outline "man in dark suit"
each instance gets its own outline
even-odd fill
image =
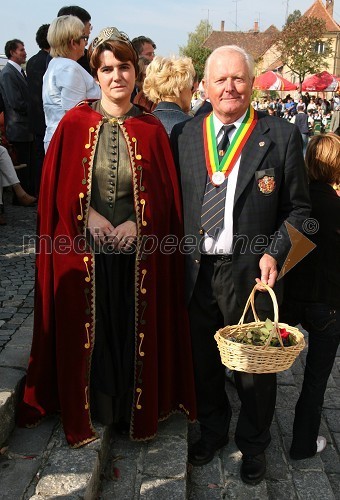
[[[0,74],[0,90],[4,103],[4,110],[5,130],[7,139],[13,146],[18,163],[27,164],[28,168],[23,176],[19,175],[20,180],[25,190],[30,191],[32,187],[32,174],[31,167],[33,159],[33,134],[30,129],[28,115],[29,97],[29,93],[26,74],[21,66],[26,62],[26,52],[23,42],[17,39],[7,41],[5,48],[5,54],[8,59],[7,63]]]
[[[181,178],[184,211],[185,231],[188,245],[195,241],[187,255],[187,296],[191,326],[197,398],[201,437],[189,450],[189,461],[194,465],[204,465],[213,459],[215,451],[227,444],[231,409],[225,389],[225,373],[213,334],[222,326],[235,324],[239,321],[246,301],[256,281],[259,291],[264,291],[261,281],[275,288],[279,301],[282,295],[281,282],[276,283],[279,268],[283,263],[291,246],[284,221],[300,228],[310,209],[300,134],[296,127],[278,118],[257,112],[250,106],[253,80],[253,60],[243,49],[233,46],[224,46],[215,50],[207,61],[204,80],[205,91],[213,107],[213,114],[197,117],[174,128],[171,138]],[[263,478],[266,470],[265,451],[270,442],[270,428],[276,401],[276,374],[235,373],[235,381],[241,404],[234,440],[242,453],[241,477],[245,483],[258,484]],[[267,293],[258,293],[256,300],[256,309],[261,319],[272,317],[271,304]]]
[[[36,40],[40,50],[28,60],[26,67],[28,87],[29,89],[29,116],[30,128],[34,134],[36,151],[35,158],[35,170],[34,175],[35,193],[38,194],[39,192],[41,173],[45,154],[44,145],[44,137],[46,128],[45,117],[43,108],[42,93],[43,77],[48,67],[50,47],[47,40],[47,35],[49,24],[44,24],[37,29]]]

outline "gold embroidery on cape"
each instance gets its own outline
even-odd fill
[[[91,280],[88,264],[89,258],[90,257],[86,256],[83,259],[83,260],[85,264],[87,275],[87,277],[85,279],[86,282],[90,282]]]
[[[146,294],[147,291],[146,288],[143,287],[144,280],[146,276],[147,272],[146,268],[145,270],[144,268],[142,271],[142,277],[140,286],[140,290],[142,294]]]
[[[141,388],[137,388],[136,391],[138,395],[136,404],[136,408],[139,410],[143,409],[142,408],[142,405],[140,404],[140,400],[142,393],[143,392]]]
[[[144,214],[146,202],[145,199],[141,199],[140,202],[140,203],[142,206],[142,224],[143,226],[147,226],[147,223],[145,219],[144,218]]]
[[[88,143],[85,144],[85,148],[88,149],[91,147],[91,137],[92,133],[96,130],[95,129],[94,127],[90,127],[89,130],[89,132]]]
[[[83,174],[84,176],[82,180],[82,184],[85,185],[86,185],[87,182],[86,177],[86,173],[85,164],[86,164],[88,160],[87,157],[83,157],[82,162]]]
[[[85,323],[85,325],[87,341],[84,345],[85,348],[87,349],[91,348],[89,347],[91,346],[89,333],[90,323],[86,322],[88,323]]]
[[[140,341],[139,347],[138,350],[140,356],[143,357],[145,356],[145,353],[141,350],[144,338],[144,333],[140,333],[139,336],[141,340]]]
[[[184,411],[187,415],[189,415],[189,411],[185,408],[183,404],[179,404],[179,408]]]
[[[83,211],[82,200],[84,197],[85,196],[83,192],[79,193],[79,199],[80,209],[80,213],[81,214],[77,215],[77,219],[78,221],[82,221],[83,219],[83,214],[84,216]]]
[[[133,138],[131,139],[134,144],[134,151],[135,157],[137,160],[141,160],[142,158],[142,156],[141,155],[137,153],[137,139],[135,137],[131,137]]]
[[[84,405],[85,410],[88,410],[89,408],[88,390],[88,386],[86,386],[85,389],[85,407]]]

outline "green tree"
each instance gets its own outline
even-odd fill
[[[325,21],[311,17],[301,17],[296,21],[285,26],[279,37],[277,44],[279,50],[281,54],[281,60],[290,70],[298,76],[301,90],[301,85],[306,75],[316,73],[328,68],[327,59],[332,52],[331,43],[323,38],[326,30]]]
[[[301,16],[301,11],[299,10],[294,10],[293,13],[289,14],[289,16],[287,18],[285,26],[287,26],[292,23],[296,22]]]
[[[207,20],[201,20],[194,32],[189,33],[187,45],[179,48],[180,55],[183,56],[191,57],[194,66],[199,80],[203,77],[205,62],[211,51],[208,49],[201,46],[212,31],[212,27]]]

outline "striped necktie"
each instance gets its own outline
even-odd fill
[[[213,185],[209,177],[206,185],[202,207],[201,222],[201,226],[209,236],[217,239],[218,233],[223,226],[224,217],[225,201],[227,186],[227,177],[221,185],[217,186]],[[223,125],[222,129],[224,133],[217,147],[219,161],[220,163],[229,146],[229,140],[228,133],[236,126],[232,125]]]
[[[21,69],[21,73],[25,80],[27,79],[27,76],[24,70],[25,69]]]

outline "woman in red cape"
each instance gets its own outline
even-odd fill
[[[155,117],[143,113],[129,102],[134,84],[138,58],[127,36],[114,28],[107,28],[91,43],[90,62],[102,90],[102,101],[81,103],[65,115],[52,139],[45,159],[38,213],[38,231],[34,334],[23,399],[19,408],[19,425],[31,426],[36,424],[46,415],[60,412],[67,441],[73,447],[81,446],[97,438],[92,419],[105,423],[128,424],[131,439],[148,440],[156,434],[158,421],[177,411],[184,412],[190,421],[195,419],[196,413],[190,339],[184,300],[183,250],[180,245],[182,236],[182,213],[178,181],[166,132]]]

